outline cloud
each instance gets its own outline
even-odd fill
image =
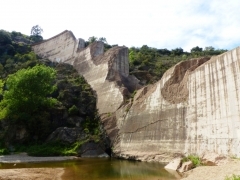
[[[201,0],[183,0],[179,1],[173,0],[140,0],[136,1],[122,0],[88,0],[90,1],[81,0],[63,1],[65,0],[51,1],[47,1],[27,0],[18,1],[8,0],[1,3],[2,8],[0,12],[0,16],[1,28],[11,31],[14,30],[29,34],[32,26],[38,24],[43,28],[44,32],[43,34],[44,38],[49,38],[67,29],[72,30],[76,37],[87,39],[91,36],[106,37],[109,44],[115,44],[140,47],[145,44],[151,47],[174,49],[174,48],[181,47],[185,50],[189,51],[192,47],[199,46],[201,47],[212,46],[216,48],[231,49],[237,46],[240,41],[240,23],[239,19],[240,15],[240,1],[232,0],[213,0],[209,1]]]

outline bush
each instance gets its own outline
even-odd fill
[[[5,155],[10,154],[8,149],[4,148],[2,149],[0,149],[0,155]]]
[[[191,161],[193,164],[193,168],[194,168],[201,165],[201,161],[199,157],[194,155],[188,155],[187,157],[183,158],[182,162],[184,162]]]
[[[68,109],[69,116],[70,115],[78,115],[79,113],[79,112],[78,108],[74,105]]]
[[[45,156],[43,157],[52,156],[76,156],[78,153],[79,148],[85,143],[89,141],[88,139],[84,139],[86,140],[79,141],[71,145],[66,145],[58,142],[43,144],[34,145],[24,146],[23,145],[19,146],[16,147],[16,152],[27,152],[28,155],[33,156],[39,156],[37,157]]]

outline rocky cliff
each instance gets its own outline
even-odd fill
[[[138,80],[133,76],[129,75],[128,52],[128,48],[124,47],[115,47],[104,53],[104,44],[101,42],[96,42],[92,44],[85,48],[85,43],[83,39],[79,39],[77,40],[71,31],[64,31],[56,36],[37,44],[32,46],[36,54],[43,58],[47,58],[54,62],[59,62],[68,63],[74,66],[81,75],[83,75],[88,82],[97,93],[98,100],[97,105],[100,114],[108,113],[112,113],[116,111],[124,102],[128,95],[134,90],[141,87],[138,84]]]
[[[63,62],[71,64],[81,73],[96,92],[98,99],[97,106],[108,134],[112,142],[114,152],[116,156],[135,159],[157,161],[166,161],[171,157],[176,155],[185,153],[192,154],[200,154],[206,151],[210,151],[227,155],[232,155],[240,157],[239,145],[240,141],[240,106],[239,96],[240,74],[239,70],[240,66],[240,47],[218,56],[213,57],[209,60],[208,58],[193,59],[179,63],[167,71],[159,82],[155,84],[141,88],[136,78],[129,75],[128,56],[128,51],[126,47],[115,47],[104,53],[103,43],[96,42],[85,48],[83,39],[77,40],[69,30],[64,32],[48,40],[33,46],[34,51],[40,56],[50,59],[52,61]],[[131,93],[136,89],[139,89],[133,99],[129,98]]]

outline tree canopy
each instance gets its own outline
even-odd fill
[[[43,31],[43,29],[38,25],[36,25],[32,27],[31,30],[31,38],[34,42],[38,42],[43,40],[43,37],[41,35]]]
[[[11,75],[10,74],[6,82],[7,89],[3,94],[3,99],[0,103],[0,110],[1,118],[9,118],[17,120],[27,116],[31,116],[44,108],[53,106],[57,101],[56,99],[50,98],[47,96],[50,94],[57,88],[51,85],[56,76],[55,70],[49,67],[42,65],[37,65],[32,68],[22,69]]]
[[[33,26],[31,30],[31,35],[37,36],[41,36],[41,35],[43,31],[43,29],[38,25],[34,26]]]

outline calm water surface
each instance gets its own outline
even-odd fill
[[[173,180],[177,179],[175,176],[169,173],[164,169],[163,170],[164,165],[159,163],[152,163],[132,161],[114,159],[102,158],[84,158],[77,160],[72,161],[56,162],[34,163],[22,163],[15,166],[12,164],[0,164],[0,169],[19,168],[28,168],[51,167],[61,167],[65,168],[65,172],[63,176],[63,180]]]

